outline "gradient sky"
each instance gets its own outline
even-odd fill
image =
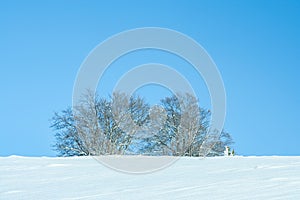
[[[54,141],[53,132],[49,127],[53,112],[62,110],[71,105],[73,85],[80,66],[84,59],[95,46],[110,36],[129,29],[151,26],[169,28],[183,33],[193,38],[206,49],[217,65],[223,78],[227,95],[227,112],[225,128],[234,138],[236,152],[241,155],[300,155],[300,125],[299,121],[300,101],[300,36],[300,1],[254,1],[247,1],[43,1],[0,1],[0,89],[1,93],[0,108],[0,156],[14,155],[33,156],[53,156],[57,154],[50,148]],[[133,66],[153,61],[165,63],[169,61],[170,66],[185,65],[180,60],[156,51],[127,57],[120,61],[119,65]],[[209,97],[200,76],[199,80],[194,80],[194,87],[199,87],[199,93],[203,95],[203,107],[209,107]],[[107,80],[119,77],[125,70],[116,65],[107,76]],[[193,79],[193,70],[184,70],[189,79]],[[159,95],[148,100],[154,103],[159,99]],[[141,94],[147,95],[151,88],[142,90]],[[103,93],[109,90],[109,83]]]

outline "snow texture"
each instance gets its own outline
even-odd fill
[[[220,157],[200,159],[201,158],[181,158],[168,168],[152,173],[139,175],[129,174],[118,172],[104,166],[91,157],[71,157],[67,158],[27,157],[9,156],[11,157],[0,157],[0,199],[89,199],[122,200],[142,199],[173,200],[180,199],[184,200],[213,199],[231,200],[236,199],[240,200],[247,199],[270,199],[274,200],[279,199],[300,199],[300,157],[280,157],[276,156],[268,157]]]

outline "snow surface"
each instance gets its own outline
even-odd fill
[[[291,199],[295,200],[300,199],[300,157],[280,157],[276,156],[270,157],[220,157],[200,159],[201,158],[181,158],[168,168],[153,173],[138,175],[118,172],[104,166],[91,157],[52,158],[44,157],[25,157],[12,156],[8,157],[0,157],[0,199],[96,199],[113,200],[154,199],[158,200],[175,199],[214,199],[231,200],[236,199],[240,200],[245,199],[273,199]]]

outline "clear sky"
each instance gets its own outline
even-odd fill
[[[227,112],[225,128],[234,137],[236,153],[243,155],[300,155],[300,125],[299,121],[300,101],[300,1],[151,1],[0,1],[0,89],[1,93],[0,108],[0,156],[14,155],[35,156],[56,156],[50,145],[54,143],[53,131],[49,127],[53,112],[62,110],[71,105],[73,85],[80,66],[83,60],[94,47],[107,38],[122,31],[142,27],[161,27],[173,29],[192,37],[205,48],[217,65],[223,78],[227,95]],[[169,61],[169,66],[185,64],[181,61],[159,52],[144,52],[146,56],[140,56],[136,59],[130,55],[118,64],[132,66],[145,62],[154,61],[163,63]],[[209,108],[209,99],[202,81],[199,85],[199,93],[203,94],[203,105]],[[118,77],[122,73],[116,65],[107,79]],[[185,70],[189,80],[193,78],[193,71]],[[155,102],[158,98],[154,98],[149,100]],[[147,95],[147,87],[143,93]],[[192,84],[198,84],[196,79]]]

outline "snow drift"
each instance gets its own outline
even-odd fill
[[[158,200],[175,199],[229,199],[263,199],[300,199],[300,157],[280,157],[276,156],[270,157],[219,157],[200,159],[202,158],[181,158],[172,165],[157,172],[139,175],[122,173],[106,167],[93,158],[89,157],[52,158],[44,157],[27,157],[9,156],[11,157],[0,157],[0,199],[103,199],[107,200],[158,199]]]

